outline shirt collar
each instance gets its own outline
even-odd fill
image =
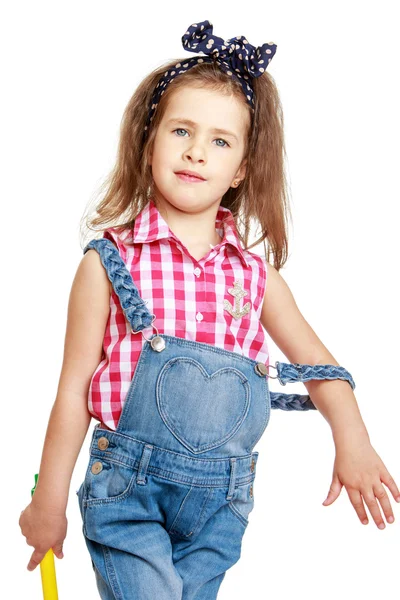
[[[129,230],[125,230],[120,236],[122,241],[127,241],[131,243],[147,243],[165,238],[171,238],[180,243],[180,241],[170,229],[167,223],[158,210],[153,200],[151,198],[148,203],[135,219],[134,228]],[[237,232],[236,225],[231,211],[227,208],[219,206],[216,218],[215,227],[216,230],[222,229],[223,238],[219,244],[229,244],[236,250],[246,267],[249,266]]]

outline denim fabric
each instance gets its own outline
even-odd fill
[[[96,425],[92,435],[89,460],[84,480],[77,493],[83,522],[83,533],[91,558],[100,597],[105,600],[214,600],[225,574],[240,558],[242,539],[254,506],[254,486],[258,453],[252,450],[268,425],[272,405],[265,366],[239,354],[205,344],[166,335],[155,335],[144,345],[135,370],[116,431]],[[84,249],[97,248],[134,332],[146,328],[151,321],[132,279],[114,245],[107,240],[94,240]],[[317,366],[276,363],[279,382],[314,379],[343,378],[354,384],[350,374],[341,367],[330,365]],[[276,394],[276,406],[285,410],[307,410],[315,407],[308,396]],[[165,348],[153,346],[156,339],[165,341]]]

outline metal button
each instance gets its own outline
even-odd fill
[[[263,363],[260,362],[255,365],[255,370],[258,375],[263,376],[267,375],[268,374],[268,370],[267,366]]]
[[[98,441],[98,448],[102,450],[106,450],[107,449],[109,445],[109,441],[108,438],[104,437],[100,437]]]
[[[250,489],[250,497],[253,497],[253,484],[251,484]]]
[[[151,339],[150,343],[154,351],[160,352],[164,350],[166,345],[165,342],[164,338],[158,335],[156,335]]]
[[[102,463],[98,461],[93,464],[91,468],[92,473],[96,475],[102,471],[103,467]]]

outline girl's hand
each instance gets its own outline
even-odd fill
[[[362,524],[368,524],[368,518],[363,502],[363,498],[375,522],[379,529],[384,529],[385,525],[376,498],[380,503],[388,523],[394,522],[394,518],[391,505],[387,494],[382,482],[389,488],[396,501],[400,503],[400,493],[398,487],[380,458],[370,443],[368,437],[355,435],[352,439],[346,438],[346,440],[336,444],[336,455],[333,472],[333,478],[329,493],[323,505],[327,506],[335,501],[340,494],[342,486],[345,486],[350,500]]]
[[[67,519],[65,513],[54,510],[47,506],[37,505],[32,502],[21,512],[19,523],[22,533],[26,538],[27,545],[35,547],[27,567],[28,571],[33,571],[40,563],[49,549],[52,549],[57,558],[62,559],[63,555],[62,547],[67,531]]]

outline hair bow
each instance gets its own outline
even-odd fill
[[[207,20],[197,24],[191,25],[182,37],[182,43],[185,49],[192,52],[200,52],[210,56],[216,60],[222,61],[222,64],[231,67],[233,71],[240,74],[247,80],[249,75],[252,78],[261,76],[276,52],[277,45],[272,42],[262,44],[262,46],[256,47],[249,43],[244,36],[240,36],[234,37],[225,41],[220,37],[213,35],[213,25]]]
[[[237,36],[226,41],[212,34],[213,27],[209,20],[191,25],[182,37],[182,42],[184,49],[190,52],[197,52],[207,56],[197,56],[178,63],[164,73],[158,82],[150,102],[148,116],[144,131],[145,136],[162,95],[170,81],[197,64],[203,62],[216,62],[220,68],[230,76],[234,77],[241,85],[247,101],[252,108],[254,108],[254,93],[251,80],[262,75],[276,52],[277,45],[272,42],[266,43],[258,47],[251,45],[244,36]]]

